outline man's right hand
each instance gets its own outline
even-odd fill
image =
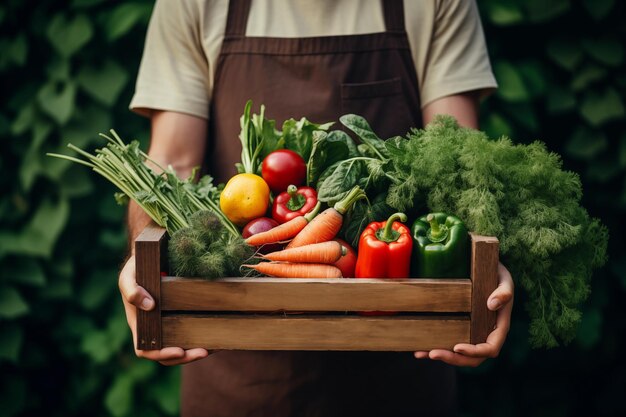
[[[149,359],[168,366],[186,364],[206,357],[210,354],[206,349],[196,348],[187,350],[177,347],[169,347],[159,350],[138,350],[136,330],[137,308],[147,311],[152,310],[155,306],[154,300],[147,291],[136,283],[135,266],[135,258],[133,254],[127,261],[121,271],[119,277],[119,287],[122,297],[128,324],[131,330],[133,340],[133,344],[137,357]]]

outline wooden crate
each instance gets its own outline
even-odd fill
[[[137,325],[137,349],[150,350],[171,346],[190,348],[253,350],[335,350],[412,351],[439,348],[450,349],[459,342],[482,343],[494,327],[496,314],[486,308],[487,298],[497,286],[498,242],[497,238],[471,235],[471,277],[454,279],[346,279],[225,278],[213,281],[169,276],[161,277],[161,271],[167,270],[167,238],[164,228],[149,225],[135,241],[137,280],[156,300],[156,308],[149,312],[138,310]],[[359,316],[358,311],[393,311],[399,314],[383,316]]]

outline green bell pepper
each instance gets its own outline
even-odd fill
[[[423,278],[462,278],[469,277],[470,257],[470,250],[468,230],[465,225],[458,217],[444,213],[430,213],[419,218],[412,224],[411,233],[414,240],[411,270],[411,276]]]

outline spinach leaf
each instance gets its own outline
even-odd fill
[[[371,148],[378,158],[383,159],[387,159],[389,156],[388,152],[385,146],[385,142],[375,134],[366,120],[360,116],[352,114],[348,114],[340,117],[340,122],[345,126],[356,134],[361,140],[365,144]]]
[[[318,199],[331,205],[340,200],[356,185],[361,177],[363,169],[363,161],[355,158],[341,161],[330,167],[329,170],[334,167],[329,175],[325,178],[323,182],[318,182]]]
[[[308,161],[310,157],[313,145],[313,132],[317,130],[327,131],[333,123],[317,124],[311,122],[303,117],[298,121],[291,119],[287,120],[283,123],[281,140],[283,140],[285,148],[289,149],[296,152],[302,156],[305,161]]]
[[[345,133],[341,131],[333,131],[327,134],[326,132],[317,130],[313,134],[313,148],[307,166],[307,184],[310,186],[315,186],[317,180],[321,173],[330,165],[348,158],[350,151],[350,144],[354,145],[352,139]]]

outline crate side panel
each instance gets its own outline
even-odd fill
[[[405,351],[430,350],[436,348],[451,349],[457,343],[470,341],[470,323],[468,318],[463,316],[417,317],[389,317],[293,316],[193,316],[181,314],[163,317],[163,334],[164,346],[181,346],[185,348],[202,347],[208,349],[249,350],[326,350],[349,351]]]
[[[405,279],[401,280],[377,279],[304,279],[246,278],[227,278],[214,281],[167,277],[162,279],[162,310],[167,311],[361,311],[365,310],[419,312],[469,312],[471,308],[471,281],[467,279]]]
[[[491,293],[496,289],[498,282],[499,242],[497,238],[477,235],[472,235],[472,255],[471,268],[472,290],[471,335],[471,343],[476,344],[485,342],[488,336],[495,327],[496,319],[496,312],[492,311],[487,308],[487,301]]]

